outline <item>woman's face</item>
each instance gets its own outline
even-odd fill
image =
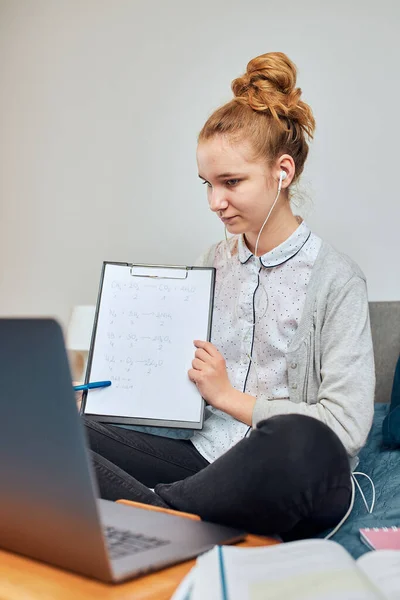
[[[264,160],[253,160],[250,146],[244,142],[230,142],[226,136],[216,136],[209,140],[199,143],[197,151],[197,159],[199,176],[207,187],[207,193],[210,209],[216,213],[231,234],[252,233],[257,233],[262,225],[275,198],[276,191],[270,169]]]

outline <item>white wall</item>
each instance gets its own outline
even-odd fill
[[[307,217],[316,232],[354,258],[367,274],[371,299],[400,299],[399,250],[400,204],[397,191],[400,127],[398,112],[400,89],[399,1],[335,1],[328,5],[321,1],[221,0],[0,0],[0,315],[51,314],[66,322],[73,304],[95,303],[102,260],[190,263],[203,249],[224,235],[219,222],[208,210],[204,189],[198,181],[195,160],[196,136],[209,112],[231,97],[230,80],[242,73],[249,59],[263,52],[283,50],[297,63],[305,100],[313,107],[319,128],[302,184],[313,205]]]

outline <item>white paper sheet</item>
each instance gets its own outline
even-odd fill
[[[91,381],[112,380],[112,387],[93,390],[88,393],[85,412],[90,413],[173,421],[199,422],[203,402],[196,387],[188,378],[187,374],[194,356],[195,348],[193,343],[195,339],[207,340],[210,303],[210,294],[213,272],[208,270],[134,268],[132,276],[130,267],[118,265],[107,264],[105,269],[90,377]],[[140,277],[136,275],[147,273],[154,277]]]

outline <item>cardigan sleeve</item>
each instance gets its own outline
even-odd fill
[[[311,399],[311,403],[305,402],[296,403],[289,400],[267,400],[260,395],[256,400],[252,418],[253,427],[261,420],[277,415],[298,413],[316,418],[322,421],[335,431],[345,447],[349,456],[355,456],[364,444],[372,424],[375,382],[374,362],[366,284],[360,276],[354,275],[332,298],[328,298],[328,303],[320,334],[320,350],[321,382],[316,399]],[[313,368],[313,357],[310,357],[309,369]]]
[[[210,247],[202,254],[196,259],[195,264],[194,266],[201,267],[210,267],[214,266],[214,261],[218,245],[218,242]]]

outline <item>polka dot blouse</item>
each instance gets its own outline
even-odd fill
[[[271,251],[257,258],[248,249],[242,236],[235,236],[227,242],[222,242],[216,246],[213,266],[217,268],[211,341],[225,358],[230,381],[235,389],[256,396],[261,393],[265,397],[276,400],[289,398],[287,370],[285,355],[300,321],[312,269],[321,245],[321,239],[311,232],[304,220],[289,238]],[[204,427],[190,439],[196,448],[209,462],[214,461],[244,437],[250,429],[248,425],[213,407],[207,405]]]

